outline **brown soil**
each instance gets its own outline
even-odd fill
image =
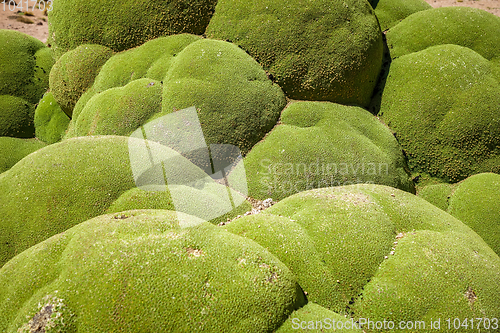
[[[20,4],[20,0],[11,1],[9,10],[9,0],[5,0],[6,2],[4,5],[3,0],[0,0],[0,25],[0,29],[16,30],[32,36],[40,40],[45,43],[47,41],[48,33],[47,17],[43,11],[43,4],[40,9],[32,0],[28,2],[29,6],[26,5],[26,0],[23,0],[22,5]],[[32,21],[34,23],[24,23]],[[29,13],[33,13],[32,17]],[[13,5],[15,1],[16,6]]]
[[[15,10],[9,10],[8,0],[0,0],[3,1],[7,1],[4,8],[4,3],[0,2],[0,29],[8,29],[21,31],[38,39],[45,43],[47,41],[48,31],[47,17],[40,8],[33,6],[34,2],[33,0],[29,0],[29,8],[26,7],[26,0],[23,1],[22,6],[22,12],[32,12],[35,16],[26,16],[19,12],[18,14],[19,8],[13,8],[12,3],[10,8]],[[456,6],[463,6],[477,8],[485,10],[498,16],[500,16],[500,0],[424,0],[427,2],[433,7]],[[25,16],[24,19],[30,19],[35,23],[23,23],[23,18],[19,18],[19,16]],[[22,0],[14,0],[13,1],[19,2]]]
[[[487,11],[495,15],[500,16],[500,0],[424,0],[428,3],[434,8],[450,6],[462,6],[482,9]]]

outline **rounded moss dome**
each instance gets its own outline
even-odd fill
[[[149,40],[164,36],[184,33],[203,34],[213,13],[216,2],[215,0],[181,0],[153,2],[141,0],[129,0],[118,3],[111,0],[102,0],[97,2],[82,0],[61,0],[53,3],[53,9],[48,12],[49,28],[49,34],[48,43],[52,46],[58,58],[64,53],[83,44],[99,44],[110,48],[114,51],[122,51],[143,44]]]
[[[310,301],[337,313],[345,315],[357,321],[361,318],[368,318],[372,321],[393,321],[397,326],[400,321],[424,321],[428,324],[432,318],[497,318],[500,314],[500,257],[472,230],[462,222],[413,194],[382,185],[361,184],[348,186],[316,189],[295,194],[281,201],[257,215],[244,216],[222,227],[233,233],[254,240],[278,258],[291,270]],[[380,331],[364,325],[363,329],[372,332]]]
[[[498,208],[500,200],[500,175],[492,173],[481,173],[470,177],[456,184],[436,184],[426,186],[419,191],[418,195],[431,203],[444,210],[464,223],[472,229],[500,256],[500,212]]]
[[[465,7],[442,7],[418,12],[408,17],[399,24],[388,31],[386,35],[388,46],[393,59],[407,54],[424,50],[432,46],[447,44],[454,44],[472,49],[488,60],[496,59],[496,63],[500,66],[500,18],[484,10]]]
[[[408,156],[408,164],[412,172],[426,174],[446,182],[456,182],[464,179],[471,175],[483,172],[500,172],[500,84],[498,78],[494,75],[496,66],[471,49],[449,44],[435,46],[397,58],[391,64],[381,103],[379,115],[395,133],[396,137]]]
[[[381,27],[381,31],[385,31],[399,23],[407,17],[414,13],[430,9],[433,7],[423,0],[369,0],[374,10]]]
[[[107,212],[110,207],[119,205],[123,208],[149,208],[153,203],[140,196],[128,197],[129,190],[150,184],[157,186],[156,179],[149,179],[150,183],[140,180],[132,167],[135,163],[131,156],[138,153],[132,149],[140,144],[148,144],[151,148],[157,146],[163,148],[158,157],[164,158],[145,170],[143,174],[154,174],[155,167],[171,159],[169,173],[183,175],[178,179],[197,179],[201,181],[191,187],[180,182],[159,188],[161,192],[174,191],[177,195],[193,200],[193,198],[217,198],[217,194],[227,193],[225,185],[217,184],[199,168],[169,148],[162,147],[154,142],[119,136],[94,136],[69,139],[37,150],[24,158],[0,176],[0,216],[0,231],[0,266],[17,254],[34,245],[81,222]],[[211,200],[205,210],[211,210],[221,215],[227,213],[226,217],[231,218],[241,213],[240,208],[225,205],[220,201]],[[188,205],[174,205],[171,200],[158,201],[153,208],[181,210],[194,214],[201,212]],[[241,194],[233,193],[233,203],[245,203]],[[207,214],[198,216],[208,221]],[[148,164],[140,158],[142,167]],[[159,152],[158,148],[151,151]]]
[[[285,4],[278,0],[255,1],[247,0],[219,0],[215,12],[207,28],[206,35],[211,38],[228,40],[240,46],[259,62],[281,87],[289,98],[303,100],[325,100],[343,104],[368,105],[381,68],[383,48],[381,31],[376,17],[369,3],[363,0],[329,1],[330,0],[308,1],[294,0]]]
[[[47,48],[42,42],[26,34],[17,31],[0,29],[0,136],[6,136],[24,138],[34,138],[35,131],[33,123],[35,105],[47,90],[49,85],[49,73],[54,62],[51,49]]]
[[[392,134],[379,120],[367,111],[359,107],[347,106],[326,102],[293,102],[282,112],[280,123],[260,142],[252,149],[245,159],[250,196],[263,200],[270,197],[277,201],[307,189],[365,183],[374,183],[396,187],[406,191],[414,192],[401,148]]]
[[[35,110],[34,120],[35,134],[37,138],[49,144],[57,142],[61,140],[68,126],[70,119],[63,111],[53,96],[52,92],[47,92],[39,102]]]
[[[50,73],[49,80],[49,84],[51,92],[63,111],[70,117],[72,116],[72,111],[78,100],[88,87],[90,87],[103,64],[112,56],[113,51],[105,46],[84,44],[77,47],[77,48],[66,53],[59,58],[54,65]]]
[[[280,87],[269,80],[261,66],[245,52],[233,44],[216,40],[203,39],[190,35],[176,35],[151,41],[139,47],[114,55],[104,64],[96,78],[94,84],[79,100],[74,110],[72,120],[66,138],[88,135],[128,135],[147,122],[176,111],[195,106],[204,136],[207,144],[231,144],[238,147],[244,154],[268,132],[275,126],[281,111],[286,106],[286,99]]]
[[[256,243],[188,215],[178,215],[173,211],[152,210],[148,211],[130,211],[96,217],[38,244],[15,257],[0,269],[0,311],[2,315],[0,326],[1,332],[33,332],[35,328],[49,328],[65,332],[116,332],[124,329],[130,332],[174,332],[196,330],[206,332],[272,332],[281,326],[292,312],[308,302],[289,269],[273,255]],[[195,224],[191,228],[185,224]]]
[[[9,137],[0,137],[0,174],[8,170],[23,158],[33,152],[46,146],[46,143],[43,142],[36,138],[29,139],[25,139]]]

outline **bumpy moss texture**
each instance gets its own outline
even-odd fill
[[[494,73],[494,65],[473,50],[455,45],[439,45],[400,57],[392,62],[382,98],[379,115],[394,132],[407,154],[409,167],[414,172],[420,172],[440,179],[446,182],[456,182],[464,179],[471,175],[483,172],[500,172],[500,84]]]
[[[293,312],[286,321],[276,332],[277,333],[308,332],[326,332],[330,331],[346,333],[349,332],[364,332],[353,324],[353,322],[345,317],[331,311],[312,302],[308,302],[305,306]]]
[[[24,139],[8,137],[0,137],[0,174],[8,170],[23,158],[33,152],[46,146],[47,144],[35,138],[31,139]]]
[[[21,138],[30,138],[34,137],[35,130],[33,122],[35,110],[33,105],[22,98],[8,95],[0,95],[0,137],[5,136]]]
[[[396,25],[407,17],[417,12],[427,10],[433,7],[423,0],[368,0],[374,9],[376,15],[382,30],[384,31]]]
[[[254,240],[279,258],[294,274],[309,300],[340,314],[345,314],[356,319],[391,320],[395,322],[422,320],[429,322],[431,318],[499,317],[500,313],[499,277],[500,271],[500,259],[477,234],[457,219],[412,194],[385,186],[364,184],[311,190],[288,197],[258,215],[247,216],[233,221],[224,227],[231,232]]]
[[[0,231],[0,265],[24,250],[83,221],[105,213],[112,204],[128,191],[137,186],[132,172],[129,151],[129,138],[116,136],[101,136],[75,138],[51,145],[36,151],[20,161],[10,169],[0,175],[0,217]],[[187,177],[200,178],[205,175],[197,166],[184,162],[173,166],[172,173],[181,173]],[[221,184],[219,189],[210,188],[209,194],[203,188],[197,191],[198,197],[226,190]],[[129,204],[136,208],[144,208],[139,200],[129,200]],[[218,209],[217,202],[213,202],[207,209]],[[170,209],[172,204],[164,207],[154,207]],[[127,209],[127,204],[122,203],[122,208]],[[240,211],[236,210],[230,217],[234,216]],[[167,187],[162,191],[169,191]],[[145,202],[146,208],[150,204]]]
[[[34,120],[35,134],[37,138],[49,144],[55,143],[61,140],[68,126],[70,119],[67,114],[63,112],[61,108],[53,96],[52,92],[47,92],[39,102],[35,110]]]
[[[364,106],[368,104],[382,64],[382,35],[372,8],[367,1],[355,0],[337,1],[319,0],[314,2],[297,0],[284,4],[278,0],[255,1],[245,0],[220,0],[217,4],[215,13],[206,31],[207,37],[228,40],[242,47],[264,67],[290,98],[305,100],[326,100],[343,104],[354,104]]]
[[[84,44],[66,53],[57,60],[50,73],[49,80],[50,89],[55,99],[67,115],[71,118],[73,109],[78,100],[85,91],[90,87],[103,64],[112,56],[113,52],[111,49],[100,45]]]
[[[444,44],[454,44],[472,49],[488,60],[497,59],[497,65],[500,58],[500,18],[483,10],[465,7],[442,7],[416,13],[410,16],[388,31],[386,37],[392,58],[400,57],[406,54],[423,50],[429,47]]]
[[[102,68],[93,85],[79,100],[74,110],[72,122],[66,137],[89,135],[129,135],[141,125],[152,119],[192,106],[196,107],[206,143],[223,143],[238,146],[244,154],[268,132],[276,123],[280,113],[286,103],[285,96],[279,87],[271,82],[260,65],[236,45],[220,41],[204,39],[190,35],[179,35],[154,40],[134,49],[120,53],[110,58]]]
[[[40,41],[28,35],[17,31],[0,29],[0,136],[7,136],[25,138],[34,137],[33,121],[34,113],[34,106],[48,88],[49,73],[53,64],[52,51]]]
[[[420,191],[418,195],[435,205],[444,210],[463,222],[476,232],[496,253],[500,255],[500,175],[492,173],[483,173],[472,176],[457,184],[450,185],[446,184],[438,184],[425,187]]]
[[[352,107],[326,102],[293,102],[282,113],[280,124],[267,136],[252,149],[245,159],[245,164],[250,196],[264,200],[269,197],[278,200],[302,191],[315,188],[364,183],[374,183],[387,185],[413,192],[413,185],[405,168],[407,169],[400,146],[389,130],[366,110],[358,107]]]
[[[272,332],[280,326],[293,311],[307,302],[293,275],[285,265],[258,244],[205,222],[190,228],[184,228],[173,211],[149,211],[131,211],[97,217],[51,238],[23,252],[0,269],[0,300],[0,331],[5,332],[32,332],[36,315],[48,307],[54,315],[44,326],[56,331],[73,332],[193,332]],[[193,216],[183,215],[185,223],[199,223]]]
[[[215,0],[180,0],[155,2],[131,0],[118,3],[111,0],[92,2],[81,0],[61,0],[53,4],[53,10],[48,13],[49,24],[49,42],[58,57],[64,53],[83,44],[97,44],[109,47],[115,51],[122,51],[142,44],[147,41],[158,37],[182,33],[203,34],[208,23],[213,13],[216,2]]]

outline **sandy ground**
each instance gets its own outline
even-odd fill
[[[439,7],[454,6],[463,6],[477,8],[485,10],[495,15],[500,16],[500,0],[424,0],[428,3],[435,8]]]
[[[35,1],[29,0],[27,5],[26,0],[14,0],[10,0],[10,10],[9,7],[9,0],[4,0],[0,0],[0,24],[0,29],[5,29],[16,30],[28,34],[40,40],[45,43],[48,36],[48,30],[47,17],[43,11],[43,6],[40,2],[41,9],[37,6]],[[30,21],[33,23],[27,23],[20,21],[23,20]],[[32,14],[34,16],[27,16]],[[8,3],[3,3],[5,1]]]
[[[25,33],[37,38],[45,43],[48,36],[47,16],[43,13],[42,9],[34,5],[36,0],[28,0],[29,7],[26,4],[26,0],[22,0],[23,3],[15,6],[23,7],[21,12],[21,8],[14,8],[14,1],[18,3],[22,1],[20,0],[0,0],[1,1],[7,1],[7,3],[0,2],[0,29],[8,29],[17,30]],[[455,6],[464,6],[482,9],[494,14],[500,17],[500,0],[424,0],[434,7]],[[29,19],[34,23],[25,23],[18,20]],[[26,12],[30,12],[35,16],[27,16],[22,14]],[[8,1],[10,1],[10,10]]]

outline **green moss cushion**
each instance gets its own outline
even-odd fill
[[[306,305],[295,311],[291,314],[287,320],[275,333],[290,333],[299,331],[302,332],[326,332],[330,331],[339,332],[362,332],[362,330],[357,327],[355,321],[349,319],[343,316],[331,311],[312,302],[308,302]]]
[[[146,183],[134,175],[131,166],[130,149],[138,139],[115,136],[102,136],[98,137],[80,137],[53,144],[36,151],[20,161],[10,169],[0,175],[0,213],[1,217],[0,222],[0,265],[24,250],[87,219],[103,214],[128,191],[140,185],[155,184],[154,178]],[[192,192],[202,199],[209,195],[213,196],[217,193],[226,193],[226,188],[221,185],[216,189],[208,180],[202,183],[211,190],[206,190],[202,187],[196,190],[180,183],[176,189],[176,195],[189,198]],[[208,176],[194,165],[180,158],[178,163],[169,163],[170,174],[179,174],[188,179]],[[212,200],[210,205],[206,207],[206,211],[228,213],[221,208],[219,203]],[[130,208],[144,208],[139,200],[129,199]],[[174,207],[180,207],[186,211],[194,211],[190,205],[180,205]],[[160,205],[153,208],[171,208],[166,201],[164,207]],[[163,186],[159,191],[171,191],[170,187]],[[234,196],[234,202],[241,202],[245,199]],[[168,148],[164,148],[167,155],[173,153]],[[121,207],[126,208],[128,204],[121,201]],[[231,217],[240,212],[236,209]],[[152,173],[145,172],[146,177]]]
[[[30,138],[34,137],[33,119],[34,115],[34,107],[48,87],[49,73],[54,62],[51,49],[47,48],[42,42],[28,35],[17,31],[0,29],[0,136],[7,136],[23,138]]]
[[[0,136],[5,136],[21,138],[33,138],[35,133],[34,122],[34,116],[35,110],[33,105],[22,98],[9,95],[0,95]]]
[[[275,126],[280,114],[286,103],[285,97],[280,87],[270,81],[261,66],[247,54],[234,44],[225,42],[205,39],[191,44],[184,49],[174,60],[165,78],[162,104],[163,112],[167,113],[192,106],[196,106],[206,143],[222,143],[236,145],[244,154],[269,131]]]
[[[54,49],[58,57],[69,50],[73,49],[82,44],[99,44],[110,48],[115,51],[122,51],[142,44],[147,41],[158,37],[182,33],[203,34],[208,23],[213,13],[216,1],[212,0],[201,0],[191,1],[179,0],[153,3],[146,1],[129,0],[119,4],[109,0],[94,2],[90,2],[82,0],[63,0],[53,4],[53,8],[48,15],[50,23],[48,41]]]
[[[410,15],[414,13],[430,9],[433,8],[428,3],[423,0],[371,0],[369,1],[374,9],[382,30],[384,31],[396,25]]]
[[[26,34],[17,31],[0,29],[0,95],[9,95],[21,98],[27,102],[35,105],[48,88],[49,73],[54,62],[52,55],[52,51],[48,48],[40,41]],[[5,111],[0,108],[0,115]]]
[[[420,172],[440,179],[446,182],[457,182],[471,175],[483,172],[500,172],[500,84],[494,73],[494,65],[471,49],[455,45],[439,45],[403,56],[392,62],[382,98],[379,114],[395,134],[408,155],[408,164],[413,172]]]
[[[442,210],[447,211],[449,206],[449,200],[455,189],[458,184],[452,184],[442,183],[440,184],[434,184],[425,186],[420,189],[417,193],[418,196],[422,198],[431,203]]]
[[[178,35],[151,41],[135,49],[116,54],[107,61],[96,78],[94,84],[79,100],[74,110],[72,122],[66,137],[90,135],[129,135],[140,126],[153,119],[179,110],[195,106],[198,112],[198,117],[207,143],[222,143],[236,145],[244,154],[275,125],[286,102],[285,96],[279,87],[271,82],[260,65],[236,45],[222,41],[203,39],[190,35]]]
[[[24,139],[9,137],[0,137],[0,174],[8,170],[23,158],[33,152],[46,146],[47,144],[35,138],[31,139]]]
[[[499,208],[500,196],[500,175],[492,173],[481,173],[470,177],[459,183],[451,185],[447,184],[430,185],[423,188],[418,195],[449,213],[466,224],[483,238],[483,239],[496,253],[500,255],[500,212]]]
[[[185,223],[201,223],[191,216],[182,214],[182,220],[172,211],[152,210],[148,211],[131,211],[96,217],[51,238],[21,253],[0,269],[0,313],[0,331],[5,332],[33,332],[35,327],[63,332],[170,332],[192,331],[215,332],[274,332],[293,311],[307,302],[291,271],[273,255],[256,243],[205,222],[186,229]],[[50,310],[52,318],[43,320],[43,315]]]
[[[85,91],[90,87],[103,64],[112,56],[113,52],[110,48],[99,45],[85,44],[77,47],[77,48],[66,53],[57,60],[52,69],[49,77],[50,89],[56,100],[66,114],[71,117],[73,109],[78,100]]]
[[[276,0],[256,1],[244,0],[220,0],[217,4],[215,13],[206,31],[207,37],[228,40],[240,46],[259,62],[282,88],[289,98],[305,100],[325,100],[345,104],[355,104],[365,106],[369,103],[382,63],[382,35],[372,8],[367,1],[349,0],[341,2],[324,0],[314,2],[295,0],[284,5],[282,1]]]
[[[35,110],[34,121],[35,133],[36,137],[45,142],[51,144],[60,141],[64,135],[70,121],[70,119],[66,113],[65,114],[53,96],[52,92],[47,92],[39,102]]]
[[[309,300],[337,313],[351,316],[355,319],[368,318],[373,321],[391,320],[397,324],[401,321],[425,320],[429,324],[431,318],[447,318],[498,317],[500,313],[500,279],[500,257],[473,231],[457,219],[412,194],[385,186],[364,184],[311,190],[288,197],[258,215],[246,216],[231,222],[224,227],[234,233],[254,240],[279,258],[294,274]]]
[[[451,197],[448,212],[455,217],[461,220],[479,234],[490,247],[500,256],[500,191],[500,175],[491,173],[484,173],[476,175],[470,177],[459,184]]]
[[[488,60],[500,58],[500,18],[486,11],[478,9],[465,7],[442,7],[416,13],[410,16],[388,31],[386,36],[391,55],[394,58],[407,54],[420,51],[432,46],[443,44],[454,44],[472,49]]]
[[[389,130],[365,109],[324,102],[294,102],[283,111],[280,123],[273,131],[254,147],[245,159],[245,164],[249,187],[249,195],[263,200],[269,197],[278,200],[307,189],[363,183],[372,183],[383,184],[409,191],[413,191],[413,185],[405,169],[406,165],[400,146]]]

